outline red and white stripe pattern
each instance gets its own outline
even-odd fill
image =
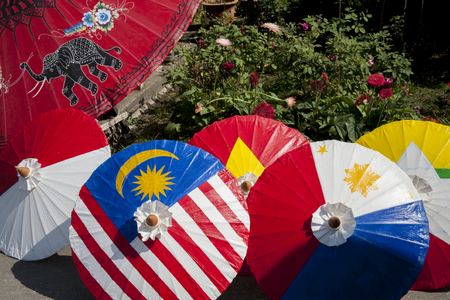
[[[70,229],[70,237],[74,261],[85,284],[98,299],[215,299],[225,290],[239,271],[247,251],[249,227],[249,218],[245,201],[235,179],[225,168],[181,199],[168,210],[172,213],[172,226],[160,240],[143,242],[138,235],[130,244],[101,208],[84,185],[72,214],[72,225]]]

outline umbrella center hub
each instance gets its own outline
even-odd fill
[[[338,230],[340,228],[341,224],[341,220],[336,216],[332,216],[328,221],[328,227],[332,230]]]
[[[154,214],[149,214],[151,215],[147,216],[146,221],[147,225],[151,227],[152,228],[154,228],[158,226],[159,224],[159,220],[158,216],[157,216]]]
[[[429,182],[425,179],[416,175],[409,175],[410,178],[413,184],[420,196],[422,201],[426,203],[431,201],[433,197],[433,189]]]
[[[243,191],[248,193],[253,185],[252,182],[251,182],[247,180],[245,181],[241,184],[241,188]]]

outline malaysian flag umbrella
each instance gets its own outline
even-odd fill
[[[164,60],[187,29],[201,1],[197,0],[158,0],[140,1],[118,0],[71,0],[67,1],[16,0],[12,1],[0,1],[0,108],[0,148],[6,144],[9,137],[13,135],[24,125],[37,116],[52,109],[63,108],[73,108],[84,111],[92,117],[96,117],[109,110],[144,81]]]
[[[379,153],[356,144],[333,141],[324,141],[302,146],[287,153],[266,169],[253,188],[247,200],[251,224],[247,262],[262,290],[272,299],[399,299],[406,294],[421,270],[427,252],[429,239],[427,218],[419,195],[408,176],[394,163]]]
[[[237,179],[243,193],[246,198],[250,192],[251,188],[255,183],[266,167],[270,166],[277,158],[290,151],[302,145],[310,143],[299,131],[285,125],[281,122],[268,118],[255,115],[248,115],[246,116],[236,116],[220,121],[214,123],[200,132],[195,134],[189,144],[201,148],[217,157]],[[251,275],[251,273],[245,261],[238,275]]]
[[[403,121],[395,122],[382,126],[358,139],[356,143],[380,152],[393,161],[408,174],[423,200],[425,209],[430,225],[430,245],[423,269],[411,289],[426,290],[442,288],[450,285],[450,143],[450,127],[436,123],[424,121],[405,120]]]
[[[81,187],[97,167],[110,157],[110,149],[105,135],[96,121],[83,112],[72,109],[61,109],[44,113],[25,126],[12,138],[10,142],[0,153],[0,250],[7,255],[23,260],[39,260],[50,256],[68,246],[69,240],[70,215]]]
[[[245,200],[234,178],[219,160],[201,149],[181,142],[162,140],[133,145],[114,155],[96,170],[82,188],[72,214],[72,225],[70,229],[70,237],[74,261],[84,283],[98,299],[215,299],[227,288],[241,266],[247,250],[249,219]]]

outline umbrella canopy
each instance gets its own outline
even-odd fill
[[[83,187],[73,211],[70,238],[74,260],[83,282],[98,299],[215,299],[227,288],[241,266],[247,250],[249,223],[249,218],[245,201],[235,179],[219,160],[201,149],[179,142],[161,140],[134,145],[114,155],[97,169]]]
[[[410,176],[423,201],[430,225],[430,245],[423,269],[411,289],[428,290],[442,288],[450,285],[450,143],[450,127],[432,122],[405,120],[384,125],[361,137],[356,143],[380,152],[393,161]]]
[[[332,141],[324,141],[302,146],[284,155],[266,169],[253,188],[247,200],[251,224],[247,262],[262,290],[273,299],[399,299],[406,294],[421,270],[428,247],[428,223],[420,196],[405,173],[395,164],[377,152],[355,144]]]
[[[0,113],[0,146],[4,146],[8,138],[29,121],[44,112],[59,108],[73,108],[84,111],[94,118],[109,110],[146,79],[162,62],[187,29],[201,1],[197,0],[153,0],[147,1],[109,0],[103,1],[95,0],[48,1],[26,0],[4,1],[0,5],[0,105],[2,109]]]
[[[72,109],[60,109],[51,111],[41,115],[25,126],[17,133],[0,153],[0,250],[9,256],[24,260],[36,260],[45,258],[61,250],[69,245],[69,237],[70,215],[81,187],[95,169],[110,156],[110,149],[105,135],[96,121],[83,112]]]
[[[266,167],[270,166],[277,158],[294,149],[309,142],[298,130],[288,127],[281,122],[272,119],[254,115],[248,115],[246,116],[236,116],[220,121],[214,123],[200,132],[194,135],[189,144],[201,148],[217,157],[238,180],[245,196],[247,197],[249,192],[249,187],[253,186]]]
[[[294,149],[309,142],[299,131],[289,127],[278,121],[272,119],[254,115],[249,115],[245,116],[235,116],[221,121],[215,122],[211,125],[195,135],[189,143],[206,151],[212,154],[222,162],[238,181],[240,187],[246,198],[250,192],[251,188],[255,183],[266,167],[272,164],[277,158]],[[249,269],[245,260],[239,275],[252,275]]]

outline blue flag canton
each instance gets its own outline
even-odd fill
[[[126,238],[130,242],[138,235],[133,215],[137,208],[149,200],[158,200],[170,207],[190,192],[226,167],[218,159],[205,151],[196,147],[180,142],[161,140],[134,145],[114,155],[98,168],[85,185],[111,220]]]

